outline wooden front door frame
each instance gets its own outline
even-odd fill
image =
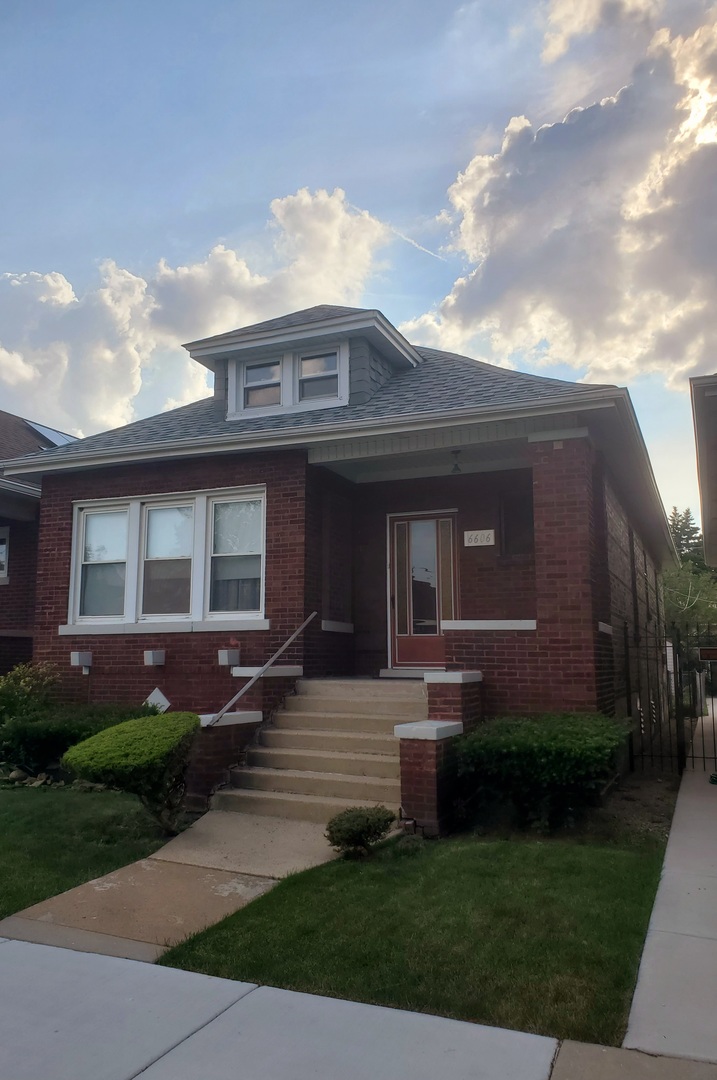
[[[387,552],[386,561],[387,611],[387,665],[389,669],[410,670],[410,665],[397,663],[394,653],[395,631],[395,623],[393,602],[394,594],[394,525],[396,521],[425,519],[436,520],[448,518],[452,519],[452,538],[453,606],[455,619],[459,618],[458,531],[457,527],[458,509],[454,507],[449,509],[392,512],[387,514],[386,535]],[[417,664],[416,668],[444,667],[442,663],[422,665]],[[439,636],[442,636],[440,630],[440,596],[437,595]]]

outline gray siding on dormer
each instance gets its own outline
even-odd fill
[[[226,362],[222,362],[214,375],[214,385],[213,396],[215,400],[227,401],[228,393],[228,375]]]
[[[362,404],[370,400],[373,395],[392,376],[392,370],[387,360],[373,349],[366,338],[355,338],[350,340],[349,353],[349,405]]]

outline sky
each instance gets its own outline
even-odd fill
[[[0,408],[85,436],[207,395],[206,371],[188,359],[181,343],[322,302],[377,307],[412,341],[551,377],[629,387],[665,504],[699,510],[688,379],[717,370],[717,8],[701,0],[475,0],[356,0],[351,5],[327,0],[151,0],[104,4],[82,0],[4,0],[0,6]]]

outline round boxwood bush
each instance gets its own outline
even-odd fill
[[[82,779],[115,787],[137,796],[166,832],[173,835],[177,833],[185,787],[184,780],[190,747],[201,722],[196,714],[179,712],[132,719],[107,729],[72,747],[63,757],[63,765]]]
[[[334,816],[328,823],[325,835],[331,845],[340,852],[354,854],[369,854],[371,844],[378,842],[387,835],[395,819],[395,814],[383,805],[365,808],[359,807],[348,809]]]

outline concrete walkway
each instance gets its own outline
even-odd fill
[[[239,1076],[246,1080],[457,1080],[717,1080],[717,1066],[650,1056],[634,1051],[584,1045],[437,1017],[235,982],[118,958],[0,939],[0,1076],[5,1080],[135,1080],[195,1080],[203,1076]]]
[[[168,948],[233,913],[276,885],[279,879],[295,871],[313,867],[336,857],[324,836],[324,827],[314,823],[211,811],[151,856],[41,902],[0,921],[0,937],[149,962],[156,960]]]
[[[700,768],[683,774],[665,857],[661,879],[646,940],[624,1046],[661,1054],[717,1062],[717,785],[709,785],[709,773]]]

